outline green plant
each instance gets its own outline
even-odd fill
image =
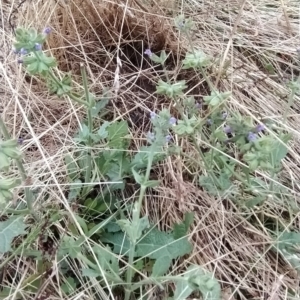
[[[23,64],[29,74],[37,76],[46,81],[49,91],[56,94],[60,97],[67,96],[87,110],[87,120],[83,122],[80,130],[74,141],[80,146],[71,154],[66,155],[65,160],[69,180],[71,184],[68,197],[69,201],[79,201],[83,203],[88,213],[97,216],[99,224],[85,222],[90,219],[74,216],[87,237],[99,236],[101,243],[90,249],[85,248],[84,238],[75,239],[69,236],[64,237],[59,248],[58,256],[62,259],[67,256],[73,259],[79,259],[89,267],[82,270],[82,274],[87,277],[97,277],[102,278],[104,284],[108,284],[112,287],[119,285],[123,286],[125,290],[125,299],[129,300],[134,292],[142,286],[148,283],[161,285],[165,280],[182,283],[176,288],[179,295],[183,283],[190,278],[189,292],[185,291],[185,296],[198,289],[206,296],[205,284],[200,287],[199,282],[204,275],[193,272],[192,276],[165,276],[173,260],[191,252],[192,248],[187,238],[187,231],[193,220],[193,214],[187,214],[183,223],[174,225],[173,231],[167,232],[159,231],[155,226],[150,224],[147,216],[140,217],[146,190],[158,186],[160,181],[150,179],[150,172],[154,164],[164,159],[169,155],[179,151],[176,147],[172,145],[172,134],[176,133],[177,119],[171,116],[170,111],[165,109],[158,113],[150,113],[153,131],[147,134],[148,145],[143,147],[131,158],[128,149],[130,142],[129,128],[126,121],[101,122],[100,128],[95,129],[95,119],[108,103],[109,91],[104,92],[102,99],[97,99],[88,91],[88,82],[84,67],[80,66],[83,82],[83,94],[73,93],[71,74],[65,74],[60,78],[55,58],[46,55],[42,49],[43,45],[50,31],[49,27],[40,34],[34,29],[19,28],[16,32],[15,52],[21,55],[19,62]],[[125,179],[132,177],[140,187],[138,199],[131,208],[127,206],[122,207],[121,203],[114,192],[123,190],[125,186]],[[158,82],[157,92],[172,97],[182,93],[185,86],[184,82],[171,84],[162,80]],[[150,277],[146,280],[136,281],[136,276],[140,269],[146,267],[145,262],[150,270]],[[153,55],[151,59],[162,65],[164,69],[167,56],[163,50],[160,56]],[[125,270],[121,269],[116,254],[126,257],[128,261]],[[103,184],[100,195],[96,197],[91,196],[91,192],[98,183]],[[183,132],[188,130],[187,126],[192,127],[197,124],[181,124]],[[25,232],[23,224],[19,229],[18,235]],[[75,235],[79,234],[74,227],[69,228]],[[13,234],[7,235],[9,242],[13,238]],[[2,225],[8,230],[10,224],[6,223]],[[98,145],[98,151],[93,151],[94,145]],[[4,250],[9,252],[10,246],[6,245]],[[107,210],[114,215],[107,216]],[[103,145],[103,149],[99,148],[99,144]],[[113,246],[112,251],[108,244]]]
[[[131,139],[127,122],[123,120],[109,122],[98,117],[109,103],[109,90],[104,91],[100,100],[89,92],[88,81],[84,66],[80,65],[83,84],[81,93],[73,91],[71,74],[61,74],[56,68],[56,60],[43,52],[42,47],[49,33],[49,29],[40,34],[34,29],[17,29],[16,34],[15,52],[21,55],[20,61],[31,75],[38,76],[45,80],[50,91],[60,97],[68,97],[86,109],[87,115],[74,139],[77,145],[73,152],[66,155],[65,160],[70,187],[68,195],[69,201],[79,202],[84,207],[75,217],[85,235],[83,238],[73,226],[69,227],[74,236],[65,236],[62,240],[57,254],[62,261],[67,257],[82,261],[86,266],[82,271],[82,275],[87,278],[96,277],[101,285],[112,288],[122,286],[125,292],[124,300],[134,299],[147,284],[157,285],[162,289],[167,282],[173,282],[175,286],[174,294],[169,295],[169,299],[185,299],[194,291],[199,291],[204,299],[220,299],[220,285],[213,275],[198,266],[190,266],[183,275],[170,276],[169,272],[173,261],[192,252],[192,246],[187,237],[189,228],[193,221],[193,214],[187,213],[181,224],[174,224],[173,229],[167,232],[160,231],[149,219],[147,215],[141,216],[147,190],[155,188],[160,184],[159,180],[150,178],[151,171],[156,164],[174,153],[180,155],[201,172],[198,176],[198,183],[212,195],[230,199],[244,208],[252,208],[263,203],[271,197],[275,198],[283,191],[275,183],[281,170],[281,161],[287,154],[287,144],[292,137],[268,122],[255,123],[252,118],[230,112],[229,106],[231,91],[218,91],[207,75],[213,63],[212,58],[199,49],[194,48],[191,37],[192,21],[181,16],[175,20],[176,27],[186,36],[190,43],[190,48],[182,62],[182,69],[203,76],[210,90],[200,103],[185,92],[188,86],[186,80],[177,81],[169,78],[166,64],[169,55],[163,50],[159,56],[148,49],[144,52],[152,62],[161,66],[165,74],[157,81],[156,92],[159,96],[169,98],[177,111],[177,119],[167,109],[150,113],[152,131],[146,135],[147,143],[134,156],[129,152]],[[2,146],[3,168],[8,168],[11,157],[19,161],[20,153],[16,150],[16,146],[6,136],[9,147]],[[138,192],[132,204],[124,203],[119,194],[125,190],[127,180],[134,180],[138,187]],[[174,146],[175,135],[180,138],[189,139],[197,151],[197,159],[188,156],[178,147]],[[25,226],[23,222],[18,232],[8,231],[3,233],[9,242],[2,251],[9,251],[12,239],[19,234],[23,234]],[[4,199],[11,196],[10,189],[16,186],[16,181],[3,181],[2,194]],[[256,176],[255,171],[266,172],[271,180],[264,182]],[[93,247],[87,247],[85,238],[90,238],[95,242]],[[71,279],[70,284],[65,283],[66,292],[75,285]],[[3,224],[3,228],[10,227],[14,219]],[[29,201],[27,201],[28,209],[32,212]],[[98,195],[92,194],[98,189]],[[147,272],[147,279],[142,273]],[[294,95],[297,89],[293,86]]]

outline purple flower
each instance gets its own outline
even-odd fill
[[[22,64],[23,63],[23,59],[19,58],[17,61],[18,64]]]
[[[167,135],[166,137],[166,141],[167,143],[171,141],[172,138],[171,135]]]
[[[18,142],[19,145],[22,145],[24,140],[22,139],[24,138],[18,138],[17,142]]]
[[[45,35],[49,35],[51,33],[52,29],[49,27],[45,27],[43,31],[44,36]]]
[[[169,121],[170,124],[172,125],[176,125],[177,119],[175,117],[171,117]]]
[[[151,57],[153,53],[152,52],[149,48],[145,50],[144,53],[146,55],[149,57]]]
[[[208,124],[206,125],[212,125],[213,124],[213,120],[211,119],[207,119],[206,123]]]
[[[251,132],[249,132],[247,136],[247,140],[250,142],[255,142],[257,138],[257,135],[255,133]]]
[[[156,118],[157,114],[155,112],[151,112],[150,115],[150,117],[152,120]]]
[[[265,130],[265,125],[261,123],[262,124],[258,124],[255,129],[256,132],[258,133]]]
[[[34,47],[36,51],[40,51],[42,49],[42,45],[38,43],[37,44],[36,42]]]
[[[228,125],[226,125],[223,130],[225,130],[223,131],[227,134],[232,133],[232,128]]]
[[[21,48],[19,52],[21,55],[26,55],[28,52],[25,48]]]

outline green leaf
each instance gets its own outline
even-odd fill
[[[73,185],[70,185],[70,188],[68,196],[68,201],[72,201],[77,198],[77,197],[80,193],[82,187],[82,183],[81,180],[77,179],[71,184]]]
[[[195,50],[194,52],[190,52],[186,53],[186,56],[184,60],[182,61],[183,65],[183,69],[198,68],[203,68],[209,65],[210,63],[210,58],[201,50]]]
[[[74,216],[77,222],[78,222],[82,229],[85,234],[89,233],[87,232],[89,231],[85,220],[79,216],[75,214]]]
[[[64,235],[62,239],[62,241],[59,247],[58,254],[59,257],[68,256],[73,259],[77,258],[78,254],[79,253],[81,252],[81,248],[78,242],[76,242],[74,238],[70,236],[66,235]]]
[[[160,182],[159,180],[149,180],[143,183],[143,185],[147,187],[152,188],[159,186]]]
[[[169,269],[172,262],[171,258],[166,256],[165,257],[161,257],[157,259],[156,260],[153,266],[152,275],[152,277],[161,276],[165,274],[168,270]]]
[[[137,183],[141,185],[143,184],[144,180],[144,176],[139,174],[135,169],[135,168],[130,169],[132,170],[132,173],[136,182]]]
[[[110,124],[109,122],[105,121],[100,127],[97,133],[98,133],[100,139],[104,139],[108,137],[108,133],[107,128]]]
[[[182,300],[187,298],[194,291],[200,291],[203,299],[210,300],[221,300],[221,289],[219,284],[217,280],[213,276],[213,275],[207,272],[200,266],[192,265],[188,269],[184,275],[176,282],[175,286],[175,290],[173,300]]]
[[[109,98],[104,96],[101,100],[95,103],[97,104],[93,107],[92,112],[92,116],[94,117],[98,116],[98,115],[102,109],[103,110],[106,107],[109,101]]]
[[[171,98],[176,97],[174,96],[179,96],[183,94],[183,90],[187,87],[185,83],[185,80],[174,82],[176,83],[170,84],[170,83],[159,80],[158,83],[156,90],[158,94],[161,94],[166,95]]]
[[[144,257],[148,257],[152,259],[157,259],[161,257],[169,257],[170,259],[174,259],[180,256],[190,253],[192,249],[190,242],[185,238],[180,239],[176,240],[173,238],[172,234],[165,232],[160,231],[155,227],[148,231],[144,236],[137,244],[137,256]]]
[[[68,277],[64,280],[66,281],[61,285],[61,289],[65,292],[64,293],[68,295],[71,294],[75,291],[76,287],[76,283],[74,278],[72,277]]]
[[[136,253],[135,257],[148,257],[152,259],[157,259],[161,257],[169,257],[169,259],[175,259],[180,256],[190,253],[192,249],[192,245],[190,243],[187,238],[183,238],[176,240],[173,237],[171,233],[163,232],[154,227],[144,234],[144,236],[138,242],[136,246]],[[116,233],[107,233],[103,234],[101,239],[103,243],[104,242],[114,245],[113,252],[117,254],[127,255],[130,248],[130,243],[129,239],[124,232],[118,232]]]
[[[74,158],[70,155],[69,154],[65,156],[65,162],[67,169],[67,173],[72,182],[73,182],[77,179],[78,175],[78,169],[77,165],[74,160]]]
[[[89,268],[84,268],[86,269],[82,269],[82,275],[90,278],[95,278],[100,276],[99,272],[100,271]]]
[[[117,149],[123,149],[125,146],[126,142],[125,137],[129,134],[128,123],[125,121],[118,121],[120,122],[115,122],[109,125],[107,129],[108,133],[108,145],[110,148]]]
[[[103,242],[112,244],[114,246],[113,251],[114,253],[124,255],[128,255],[130,248],[130,242],[128,238],[124,232],[116,232],[114,233],[105,233],[101,235],[101,241]]]
[[[279,236],[276,241],[275,247],[280,254],[289,262],[298,273],[300,276],[300,256],[299,252],[300,240],[300,233],[298,232],[282,232],[284,233],[279,233]]]
[[[285,145],[291,140],[291,136],[290,134],[286,134],[279,137],[279,138],[281,141],[276,140],[273,145],[271,154],[273,165],[276,166],[280,165],[282,159],[284,159],[288,152],[288,147]]]
[[[119,270],[119,265],[118,258],[112,253],[110,248],[108,246],[104,248],[98,245],[93,247],[93,250],[97,256],[98,262],[102,269],[103,270],[112,274],[118,278],[119,278],[118,274]],[[102,274],[100,270],[98,271],[101,277],[102,275]]]
[[[213,107],[214,107],[220,104],[230,96],[231,94],[232,93],[228,92],[221,93],[217,91],[213,91],[212,90],[211,95],[203,97],[205,103]]]
[[[14,238],[27,232],[25,230],[26,226],[22,217],[12,217],[7,220],[2,222],[0,222],[0,254],[3,254],[9,251],[11,251],[11,244]]]
[[[173,236],[175,240],[183,237],[186,236],[188,230],[194,219],[194,213],[192,212],[188,213],[186,213],[185,216],[183,223],[179,224],[174,224],[173,235]]]
[[[137,220],[135,224],[134,221],[135,220],[137,219],[133,217],[133,222],[128,221],[130,220],[124,219],[120,220],[116,222],[124,232],[126,232],[127,235],[130,241],[135,242],[142,236],[142,232],[147,228],[149,227],[149,223],[147,215]]]

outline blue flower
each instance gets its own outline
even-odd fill
[[[40,51],[42,49],[42,45],[38,43],[37,44],[36,42],[34,47],[36,51]]]
[[[247,136],[247,140],[250,142],[255,142],[257,138],[257,135],[255,133],[251,132],[249,132]]]
[[[176,125],[177,119],[175,117],[171,117],[169,121],[170,124],[172,125]]]
[[[207,119],[206,123],[208,124],[206,125],[212,125],[213,124],[213,120],[211,119]]]
[[[44,36],[45,35],[49,35],[52,31],[53,30],[49,27],[45,27],[43,31]]]
[[[145,50],[144,53],[146,55],[149,57],[151,57],[153,53],[152,52],[149,48]]]
[[[21,55],[26,55],[28,52],[25,48],[21,48],[19,52]]]

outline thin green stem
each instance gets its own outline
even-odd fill
[[[295,97],[297,90],[296,92],[296,88],[293,87],[290,95],[289,96],[287,106],[284,112],[283,117],[283,123],[285,124],[287,120],[287,118],[288,112],[294,101],[294,97]],[[297,80],[297,83],[300,84],[300,75]]]
[[[89,133],[91,134],[93,131],[93,123],[92,112],[91,110],[93,105],[92,104],[92,99],[91,99],[88,87],[87,77],[85,68],[83,64],[81,64],[80,69],[81,67],[81,72],[85,94],[85,98],[88,105],[87,112],[87,117]],[[88,146],[87,151],[87,155],[86,162],[87,164],[85,176],[85,183],[87,183],[91,180],[92,166],[92,148],[91,150],[92,144],[92,140],[90,136],[88,137],[87,146]],[[91,187],[87,186],[83,189],[83,195],[86,195],[89,191]]]
[[[25,187],[25,200],[27,204],[27,206],[31,214],[36,218],[35,214],[34,213],[32,204],[33,196],[29,188],[30,187]],[[16,164],[20,174],[22,181],[25,182],[27,178],[27,175],[21,159],[15,159]],[[4,122],[3,121],[2,117],[0,117],[0,128],[6,140],[8,140],[11,138],[9,133]]]
[[[136,244],[136,240],[132,241],[131,241],[129,253],[128,265],[128,269],[126,273],[126,282],[128,287],[131,287],[131,285],[133,274],[133,264],[135,252]],[[144,179],[144,182],[147,182],[149,179],[153,161],[154,155],[154,146],[152,143],[149,154],[147,167],[146,172]],[[137,208],[137,212],[136,214],[139,218],[141,209],[144,196],[147,188],[145,185],[141,184]],[[129,300],[130,298],[131,292],[131,288],[125,290],[125,300]]]

